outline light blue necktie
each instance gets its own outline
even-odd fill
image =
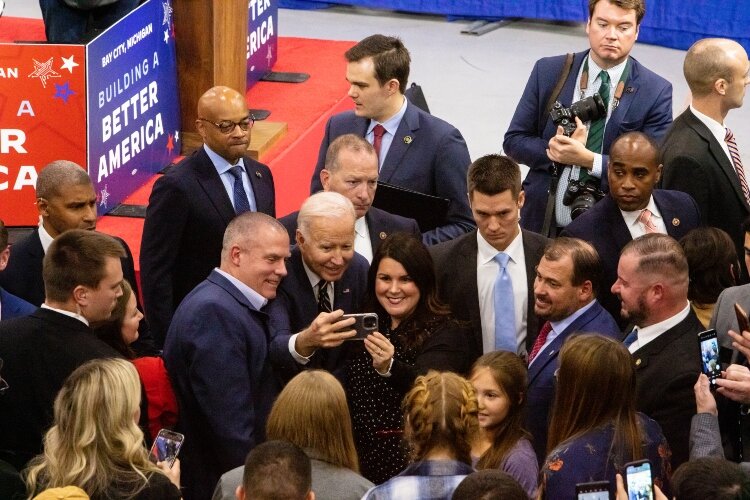
[[[233,176],[234,180],[233,189],[233,198],[235,213],[238,215],[248,211],[255,211],[254,206],[254,199],[252,204],[243,186],[242,177],[243,167],[240,165],[236,165],[229,169],[229,173]]]
[[[623,343],[627,349],[628,348],[638,339],[638,329],[634,328],[626,337],[623,342]]]
[[[514,299],[512,282],[507,267],[510,257],[507,253],[499,252],[493,259],[497,262],[499,268],[497,277],[494,285],[493,298],[495,318],[495,349],[516,352],[517,348],[515,325]]]

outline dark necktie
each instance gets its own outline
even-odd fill
[[[528,357],[529,365],[537,355],[544,345],[550,332],[552,331],[552,327],[550,322],[546,321],[540,331],[532,347],[532,349]]]
[[[318,284],[318,297],[317,295],[318,303],[318,312],[331,312],[332,308],[330,300],[328,294],[328,282],[324,280],[320,280]]]
[[[251,210],[251,209],[247,194],[244,188],[242,180],[242,175],[243,169],[241,165],[236,165],[229,169],[229,173],[233,176],[234,180],[233,191],[233,198],[235,213],[238,215]]]
[[[379,159],[380,159],[380,154],[383,135],[385,134],[386,130],[382,125],[378,124],[373,128],[374,139],[373,142],[373,146]]]
[[[735,171],[738,177],[743,194],[747,203],[750,204],[750,189],[749,189],[741,159],[735,139],[731,131],[727,127],[725,138]]]
[[[623,343],[627,349],[628,348],[638,339],[638,329],[634,328],[626,337],[623,342]]]
[[[606,114],[605,116],[591,123],[588,133],[586,148],[595,153],[601,153],[606,120]],[[609,75],[606,71],[602,70],[599,75],[601,80],[601,84],[598,92],[604,103],[605,109],[608,109],[610,94],[610,79]]]

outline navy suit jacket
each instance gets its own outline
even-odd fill
[[[471,161],[465,141],[458,130],[446,122],[423,111],[409,102],[406,110],[388,151],[379,175],[379,181],[401,186],[419,192],[449,199],[450,205],[446,218],[446,224],[423,234],[423,242],[428,245],[454,238],[476,227],[468,204],[466,176]],[[339,136],[350,133],[365,137],[370,119],[356,116],[352,110],[333,116],[329,119],[321,145],[317,164],[311,180],[311,193],[321,190],[322,186],[319,175],[324,166],[326,153],[330,143]]]
[[[529,366],[528,375],[527,407],[526,428],[533,436],[532,442],[540,464],[545,460],[549,420],[551,409],[555,395],[554,374],[559,365],[558,358],[559,352],[565,341],[569,336],[576,332],[587,333],[596,333],[613,338],[621,338],[621,332],[613,317],[597,302],[592,306],[556,337],[545,349],[539,352],[533,363]]]
[[[556,128],[545,107],[560,76],[566,57],[562,55],[537,60],[504,138],[503,147],[505,154],[528,166],[530,170],[523,183],[526,199],[521,214],[521,224],[524,228],[538,232],[542,229],[551,177],[549,170],[551,163],[546,154],[549,140],[556,134]],[[641,65],[638,61],[631,57],[632,62],[630,72],[619,104],[607,122],[603,142],[602,189],[607,191],[607,154],[614,139],[626,132],[641,131],[658,141],[663,137],[672,120],[672,87],[669,82]],[[575,53],[573,64],[558,99],[566,108],[579,99],[577,74],[589,51]]]
[[[260,311],[255,309],[245,296],[225,277],[215,270],[186,297],[176,311],[165,343],[164,358],[177,398],[180,410],[178,428],[186,437],[181,457],[186,500],[209,498],[221,474],[243,464],[247,453],[257,444],[264,440],[266,418],[280,387],[267,356],[272,332],[282,313],[274,299]]]
[[[691,420],[696,410],[693,387],[701,370],[701,357],[697,334],[705,329],[691,310],[685,319],[632,354],[636,370],[637,394],[637,410],[646,414],[658,422],[662,429],[672,451],[672,466],[674,470],[689,459],[689,440]]]
[[[9,390],[0,397],[0,459],[10,462],[20,471],[26,462],[42,451],[42,437],[53,422],[53,405],[55,397],[65,381],[74,370],[89,360],[101,358],[118,358],[122,356],[95,336],[91,329],[79,320],[49,309],[37,308],[30,315],[0,322],[0,357],[3,361],[2,377],[8,382]]]
[[[373,254],[376,252],[380,244],[384,240],[391,234],[397,232],[404,232],[412,234],[418,237],[421,236],[417,222],[413,219],[400,216],[371,206],[365,216],[370,238]],[[278,219],[286,229],[293,245],[296,240],[297,218],[299,212],[294,212]]]
[[[477,230],[453,240],[429,248],[434,261],[440,297],[450,306],[452,312],[456,318],[470,323],[472,332],[471,344],[472,362],[483,353],[483,342],[477,283]],[[537,266],[549,241],[546,237],[522,229],[522,242],[524,250],[528,292],[526,348],[529,352],[540,330],[539,320],[534,312],[534,283]]]
[[[143,233],[140,258],[145,313],[157,344],[162,344],[174,312],[184,297],[219,265],[224,231],[236,214],[218,173],[202,146],[157,180],[150,197]],[[258,211],[275,217],[275,199],[273,177],[268,167],[244,156],[243,160],[254,194]]]
[[[7,320],[28,315],[34,312],[37,308],[30,303],[5,291],[4,289],[0,288],[0,320]]]
[[[731,162],[719,143],[706,126],[688,109],[677,118],[666,136],[662,150],[663,173],[661,180],[661,187],[686,192],[694,198],[701,211],[701,219],[703,224],[721,229],[728,233],[733,240],[743,272],[743,282],[747,281],[747,271],[744,259],[744,232],[741,225],[750,213],[750,208],[744,198],[739,180]]]
[[[619,298],[611,293],[611,287],[617,279],[617,268],[622,248],[633,239],[615,201],[609,194],[577,218],[562,231],[561,235],[579,238],[589,242],[595,247],[599,255],[602,268],[602,284],[597,296],[602,305],[617,319],[619,319],[621,306]],[[678,240],[690,231],[700,225],[700,212],[694,200],[687,194],[677,191],[655,189],[653,193],[654,201],[663,218],[668,235]],[[620,319],[619,324],[624,328],[625,324]]]
[[[294,247],[286,264],[288,274],[282,281],[279,289],[278,300],[287,311],[288,327],[278,329],[271,346],[271,357],[277,369],[287,379],[293,377],[302,367],[290,354],[288,346],[290,336],[307,328],[318,315],[317,297],[305,271],[301,253],[298,247]],[[341,279],[334,284],[334,293],[333,310],[341,309],[347,314],[361,312],[366,293],[369,264],[365,258],[355,253]],[[339,376],[346,356],[346,350],[349,343],[345,342],[342,346],[330,349],[319,349],[304,368],[323,368]]]

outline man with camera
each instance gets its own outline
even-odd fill
[[[550,234],[571,222],[571,206],[562,204],[564,197],[570,204],[582,205],[582,211],[607,191],[606,176],[607,156],[612,140],[626,131],[639,130],[659,141],[672,121],[672,89],[670,83],[644,67],[629,54],[637,38],[639,25],[645,13],[645,0],[589,0],[589,20],[586,26],[590,47],[588,51],[542,59],[536,63],[504,139],[503,147],[506,154],[531,168],[523,184],[526,200],[521,215],[521,226],[540,233],[545,221],[546,202],[554,203],[554,214],[550,209],[546,215],[551,224]],[[596,95],[600,96],[607,115],[594,120],[602,109],[592,100],[572,106],[570,104]],[[550,169],[552,162],[564,167],[559,170],[559,185],[551,186],[552,175]],[[550,115],[556,100],[561,104],[554,110],[558,123]],[[548,190],[553,187],[554,200],[548,200]],[[565,196],[570,186],[577,190]],[[588,131],[584,125],[589,118]],[[581,192],[586,196],[579,200]]]

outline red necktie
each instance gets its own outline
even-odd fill
[[[750,204],[750,189],[749,189],[741,159],[735,139],[731,131],[727,128],[726,130],[725,141],[728,147],[734,168],[737,174],[742,191],[746,201]]]
[[[551,322],[547,321],[544,324],[539,333],[532,347],[531,353],[529,354],[528,359],[529,365],[537,355],[544,345],[547,339],[548,335],[552,330]]]
[[[386,131],[382,125],[378,124],[373,128],[374,139],[373,146],[379,159],[380,159],[380,152],[381,148],[382,138]]]

